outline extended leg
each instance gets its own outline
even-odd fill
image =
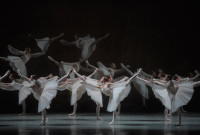
[[[177,111],[178,117],[178,123],[176,123],[176,126],[181,126],[181,122],[182,118],[181,119],[181,114],[180,107]]]
[[[21,114],[18,115],[25,115],[26,113],[26,104],[24,99],[22,102],[22,110],[23,110]]]
[[[114,124],[116,117],[116,111],[117,110],[113,111],[113,118],[111,122],[109,123],[110,125]]]
[[[69,113],[69,116],[76,116],[77,105],[77,101],[73,106],[73,111],[70,115]]]
[[[100,104],[96,103],[97,105],[96,112],[97,120],[102,120],[102,118],[100,118]]]
[[[120,115],[121,108],[121,104],[118,105],[118,110],[116,114],[116,115]]]

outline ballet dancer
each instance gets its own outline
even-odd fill
[[[89,59],[89,58],[95,50],[96,48],[96,44],[97,44],[109,36],[110,35],[109,33],[104,36],[100,38],[96,39],[95,38],[90,36],[91,35],[86,35],[86,36],[81,38],[77,36],[77,33],[75,36],[75,41],[73,42],[69,42],[65,40],[60,40],[60,41],[63,45],[70,46],[75,46],[80,49],[82,49],[82,51],[81,58],[83,62]]]
[[[76,70],[73,69],[74,73],[83,81],[81,82],[85,88],[87,92],[88,96],[90,96],[92,100],[96,103],[97,106],[96,111],[97,120],[102,120],[102,118],[100,118],[100,107],[103,107],[102,98],[102,96],[101,89],[96,87],[90,86],[93,85],[101,85],[101,81],[100,83],[98,80],[90,78],[99,70],[97,69],[90,75],[86,77],[86,76],[78,74],[76,71]],[[90,84],[92,85],[87,85]]]
[[[55,99],[55,97],[57,93],[57,87],[61,81],[62,82],[68,75],[65,76],[60,79],[58,78],[60,77],[50,75],[47,77],[41,77],[38,79],[37,80],[35,75],[31,75],[30,78],[28,78],[20,73],[19,69],[17,72],[20,77],[24,80],[25,80],[30,83],[29,84],[24,86],[28,88],[30,88],[32,89],[31,93],[32,92],[36,100],[37,98],[38,102],[38,112],[42,112],[42,121],[40,125],[46,125],[46,109],[49,109],[50,107],[51,102],[54,97]]]

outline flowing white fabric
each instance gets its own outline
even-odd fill
[[[39,39],[35,39],[37,43],[37,45],[43,52],[46,46],[47,46],[50,39],[49,37],[44,37],[46,38]]]
[[[24,60],[23,62],[22,59],[20,57],[14,56],[8,56],[7,58],[11,61],[10,65],[16,73],[17,68],[18,70],[19,68],[20,73],[25,76],[27,76],[27,72],[25,64]],[[13,64],[15,65],[12,65]]]
[[[39,99],[38,112],[40,112],[44,110],[45,109],[49,109],[50,107],[51,102],[54,97],[56,96],[57,92],[57,85],[58,87],[57,77],[55,77],[52,79],[47,80],[47,82],[46,82],[43,90],[41,95]]]

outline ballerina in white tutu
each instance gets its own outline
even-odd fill
[[[143,99],[142,97],[143,105],[145,105],[145,100],[148,99],[149,99],[148,89],[145,83],[136,77],[135,77],[132,84],[133,84],[136,89],[140,94],[141,96],[142,94]],[[152,78],[154,77],[150,75],[149,75],[142,71],[141,70],[140,77],[144,78],[143,77],[151,79]],[[122,68],[124,69],[132,76],[135,74],[132,72],[126,67],[121,63]]]
[[[66,78],[65,81],[61,82],[58,86],[57,89],[61,91],[66,90],[66,89],[70,91],[71,93],[71,104],[73,107],[73,111],[70,115],[69,113],[69,116],[76,116],[77,104],[77,103],[81,98],[82,96],[85,92],[86,91],[85,88],[81,82],[83,81],[79,78],[75,78],[71,79]],[[69,72],[68,75],[70,74]]]
[[[49,60],[50,60],[54,63],[59,67],[59,75],[62,77],[68,73],[72,68],[76,70],[78,73],[81,67],[80,63],[82,62],[80,58],[80,61],[71,63],[63,62],[64,61],[59,62],[54,59],[50,56],[48,56]],[[75,78],[74,72],[71,72],[70,75],[71,80],[72,79]]]
[[[180,109],[182,106],[187,104],[191,99],[194,91],[193,87],[199,86],[200,85],[200,81],[196,82],[194,82],[189,79],[185,79],[177,81],[171,80],[170,81],[169,76],[167,76],[164,78],[166,79],[161,82],[162,81],[148,80],[142,79],[138,77],[140,79],[144,81],[147,85],[151,86],[153,90],[156,97],[160,99],[163,104],[168,109],[173,113],[176,112],[178,113],[178,117],[179,119],[177,124],[175,125],[180,126],[181,124],[181,113]]]
[[[43,39],[36,39],[38,47],[43,51],[36,53],[31,53],[31,49],[29,48],[25,48],[25,51],[21,51],[15,48],[10,45],[8,45],[8,49],[10,52],[11,53],[15,55],[19,55],[21,57],[15,56],[8,56],[7,58],[3,57],[0,57],[0,59],[5,61],[9,62],[11,67],[12,67],[15,72],[18,72],[15,70],[19,69],[21,73],[25,76],[27,76],[27,70],[25,64],[31,59],[29,58],[34,58],[44,55],[47,51],[51,43],[52,43],[56,40],[62,37],[63,37],[64,34],[62,34],[58,36],[50,39],[48,37]]]
[[[92,83],[85,83],[87,84],[94,87],[100,88],[105,95],[109,96],[109,102],[107,107],[107,111],[109,112],[113,112],[113,118],[111,122],[108,124],[114,124],[116,116],[116,111],[118,107],[119,106],[121,101],[122,101],[127,97],[130,92],[131,88],[130,84],[138,74],[140,74],[141,69],[139,69],[137,73],[132,76],[131,78],[125,77],[122,79],[118,81],[113,83],[112,80],[112,76],[109,77],[108,81],[106,81],[105,77],[102,77],[101,81],[100,79],[101,84],[99,85]]]
[[[20,114],[18,115],[23,115],[25,114],[26,104],[22,104],[29,95],[31,94],[31,88],[24,87],[24,85],[30,84],[28,82],[21,79],[17,79],[14,74],[10,74],[9,77],[9,81],[10,79],[11,83],[6,83],[0,82],[0,88],[4,90],[11,91],[18,90],[19,92],[18,100],[19,106],[21,103],[23,107],[23,112]],[[7,76],[9,73],[10,72],[7,72]]]
[[[83,62],[89,59],[89,58],[95,50],[96,48],[96,44],[97,44],[109,36],[110,35],[109,33],[104,36],[100,38],[96,39],[95,38],[90,36],[91,35],[86,35],[86,36],[81,38],[76,35],[75,36],[75,41],[73,42],[69,42],[65,40],[60,40],[61,43],[67,46],[75,46],[80,49],[82,49],[82,51],[81,58]]]
[[[85,88],[87,92],[88,96],[90,96],[92,100],[96,103],[97,106],[96,111],[97,120],[102,120],[102,118],[100,118],[100,107],[104,107],[103,106],[102,96],[101,89],[99,88],[93,86],[97,86],[103,84],[99,81],[95,79],[90,78],[99,70],[97,68],[91,75],[87,76],[88,77],[78,74],[73,68],[74,73],[82,80],[82,83]]]
[[[45,77],[41,77],[38,79],[37,80],[35,75],[31,75],[30,79],[21,74],[18,69],[18,75],[23,79],[30,83],[26,85],[23,85],[28,88],[30,88],[32,89],[31,93],[32,92],[35,98],[36,99],[37,99],[39,103],[38,104],[38,112],[42,112],[42,121],[41,125],[45,125],[46,123],[46,109],[49,109],[50,107],[51,102],[54,97],[55,99],[55,97],[57,93],[57,88],[58,84],[64,80],[68,75],[65,76],[60,79],[56,76],[48,75],[50,76]]]

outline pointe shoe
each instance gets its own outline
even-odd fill
[[[21,116],[24,116],[26,114],[24,113],[21,113],[17,115]]]
[[[116,115],[120,115],[120,112],[117,112]]]
[[[70,116],[76,116],[76,113],[70,113],[72,114],[67,114]]]
[[[110,125],[114,125],[114,121],[113,121],[108,124]]]
[[[98,116],[96,120],[103,120],[103,118],[99,117]]]
[[[43,122],[39,125],[42,126],[47,125],[45,124],[47,123]]]

